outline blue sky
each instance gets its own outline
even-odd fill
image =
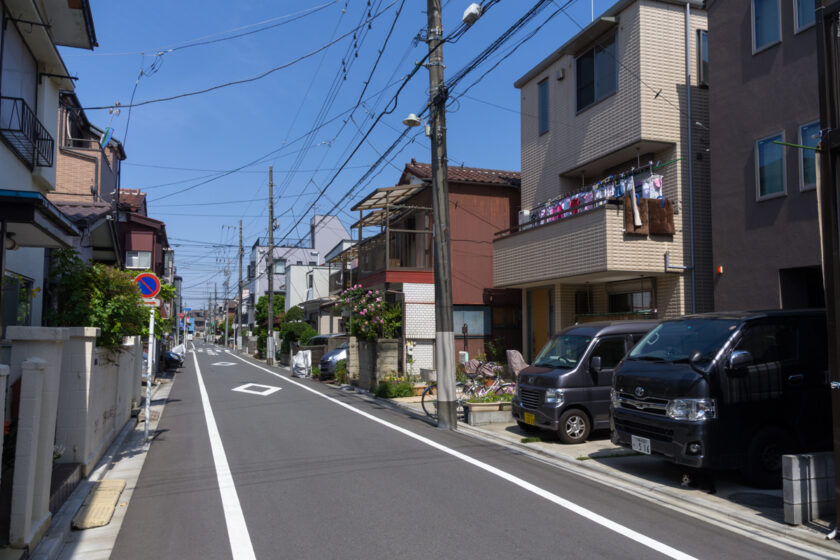
[[[91,0],[99,47],[93,51],[61,49],[69,70],[79,78],[76,91],[92,122],[101,127],[111,125],[126,148],[121,187],[146,190],[150,216],[165,221],[188,305],[203,308],[216,281],[221,291],[224,265],[229,261],[233,286],[237,272],[236,249],[231,246],[238,242],[238,220],[242,218],[246,253],[257,237],[267,235],[268,166],[274,165],[276,239],[293,243],[306,236],[312,212],[326,213],[356,186],[339,206],[339,214],[348,227],[356,218],[348,209],[373,189],[395,184],[406,161],[430,162],[430,143],[417,128],[366,181],[357,186],[360,179],[403,132],[402,118],[425,107],[429,73],[421,67],[393,102],[397,88],[427,51],[426,43],[414,40],[426,25],[425,0],[200,1],[111,2]],[[513,82],[590,22],[591,0],[574,0],[562,13],[557,10],[569,0],[556,0],[545,7],[532,21],[457,85],[451,96],[464,95],[450,105],[447,120],[449,165],[520,170],[519,96]],[[452,77],[538,2],[501,0],[456,42],[444,46],[445,77]],[[135,104],[181,94],[253,77],[283,65],[289,65],[259,80],[177,99],[146,104],[113,115],[93,107],[128,104],[136,83]],[[468,1],[443,0],[444,35],[456,30]],[[378,116],[382,117],[352,158],[347,159]],[[595,15],[612,5],[612,0],[594,0]],[[499,60],[539,26],[543,26],[504,61]],[[229,40],[196,45],[270,27],[274,27]]]

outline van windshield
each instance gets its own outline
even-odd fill
[[[640,360],[678,362],[688,362],[691,355],[696,351],[701,352],[701,361],[709,362],[713,360],[719,350],[738,328],[740,322],[736,320],[724,319],[688,319],[662,323],[645,336],[633,349],[628,356],[628,360]]]
[[[587,348],[592,339],[590,336],[572,335],[563,335],[552,338],[543,348],[538,355],[533,366],[543,367],[562,368],[571,369],[575,367]]]

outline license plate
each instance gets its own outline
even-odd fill
[[[651,455],[650,439],[631,435],[631,446],[633,450],[643,454]]]
[[[535,425],[535,417],[533,413],[529,413],[525,412],[524,414],[523,412],[523,420],[526,424],[531,425]]]

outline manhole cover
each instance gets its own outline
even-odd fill
[[[738,504],[755,508],[766,509],[783,508],[783,498],[780,496],[776,496],[755,492],[738,492],[729,496],[729,500]]]

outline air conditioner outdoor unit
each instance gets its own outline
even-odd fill
[[[530,210],[520,210],[518,214],[518,222],[519,226],[530,223]]]

